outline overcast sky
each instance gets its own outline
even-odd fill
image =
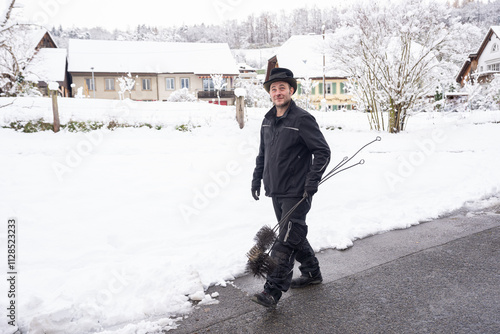
[[[133,28],[139,24],[143,24],[155,26],[178,26],[184,24],[217,24],[229,19],[245,20],[252,13],[258,14],[264,11],[277,12],[306,6],[311,7],[315,5],[320,8],[330,7],[339,1],[325,0],[288,0],[279,2],[266,0],[161,0],[21,0],[25,7],[25,15],[33,21],[49,27],[62,25],[64,27],[88,27],[101,26],[111,30],[115,28],[123,29]],[[343,0],[343,4],[352,0]]]

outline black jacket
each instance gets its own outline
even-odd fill
[[[289,107],[283,116],[279,118],[276,117],[276,107],[272,108],[266,115],[262,123],[259,153],[256,159],[256,165],[253,175],[252,188],[259,188],[263,178],[266,196],[291,197],[303,197],[305,184],[317,186],[330,160],[330,149],[315,119],[311,114],[297,106],[292,99]]]

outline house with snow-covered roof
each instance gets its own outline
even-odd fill
[[[135,80],[132,90],[124,96],[134,100],[157,101],[167,100],[174,91],[185,88],[199,99],[217,103],[217,94],[210,74],[222,74],[227,84],[220,93],[221,104],[234,104],[234,80],[239,74],[239,70],[227,43],[186,43],[164,42],[133,41],[77,40],[73,39],[68,42],[68,69],[76,90],[82,86],[85,95],[90,97],[110,99],[119,99],[118,79],[128,75]]]
[[[55,48],[41,48],[35,55],[27,67],[27,80],[37,82],[37,86],[44,95],[49,95],[47,90],[49,82],[57,82],[59,85],[59,89],[62,96],[68,97],[70,96],[68,72],[67,71],[67,49]]]
[[[456,78],[456,82],[461,84],[462,86],[469,81],[486,82],[490,79],[492,74],[500,73],[500,26],[491,26],[480,46],[477,52],[470,54],[462,66]]]
[[[63,49],[59,48],[49,32],[45,29],[41,28],[31,28],[32,32],[29,36],[30,42],[34,47],[36,51],[30,62],[26,67],[27,79],[34,82],[37,82],[37,86],[43,95],[48,95],[47,87],[49,82],[57,82],[59,85],[59,89],[61,96],[70,97],[70,83],[67,71],[67,49]]]
[[[43,94],[47,94],[46,88],[49,81],[54,81],[59,83],[61,95],[65,96],[69,96],[69,83],[66,71],[66,58],[67,50],[59,48],[50,34],[46,29],[33,26],[22,26],[15,31],[9,40],[9,44],[12,52],[7,52],[4,49],[0,50],[0,62],[3,72],[13,77],[18,75],[22,75],[25,81],[36,83],[36,85]]]
[[[240,74],[240,79],[255,79],[257,76],[257,69],[253,68],[253,67],[245,63],[238,63],[238,66]]]
[[[39,50],[43,48],[56,48],[58,47],[51,35],[46,29],[37,27],[30,27],[22,37],[25,41],[31,48],[35,50]]]
[[[268,64],[266,76],[266,81],[268,78],[272,69],[276,67],[282,67],[290,69],[298,80],[297,94],[293,97],[301,99],[307,93],[312,102],[317,108],[321,108],[321,101],[324,99],[329,110],[352,109],[354,103],[350,95],[346,93],[344,88],[347,81],[347,73],[341,69],[331,67],[334,62],[329,54],[327,45],[322,35],[296,35],[289,38],[277,51],[275,55],[268,60]],[[304,84],[307,83],[307,79],[310,79],[310,93],[306,91]]]

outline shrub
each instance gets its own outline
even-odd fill
[[[169,102],[193,102],[197,101],[197,100],[194,94],[189,93],[189,91],[186,87],[181,89],[177,90],[172,93],[171,94],[168,99]]]

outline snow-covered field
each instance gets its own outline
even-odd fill
[[[219,298],[203,293],[208,286],[227,282],[244,273],[247,252],[252,245],[255,232],[265,224],[275,225],[275,219],[270,199],[252,200],[250,184],[258,143],[260,124],[266,109],[248,109],[247,125],[240,130],[235,120],[234,107],[222,107],[201,103],[149,103],[94,100],[59,99],[61,122],[88,120],[110,122],[147,123],[162,129],[126,128],[73,133],[65,130],[55,134],[49,131],[28,134],[0,127],[0,216],[4,227],[0,229],[1,248],[6,252],[7,221],[11,216],[18,220],[17,239],[17,314],[21,333],[152,333],[182,325],[181,319],[193,309],[193,301],[216,304]],[[351,247],[354,240],[393,229],[406,228],[466,205],[480,206],[500,202],[500,111],[483,111],[471,113],[422,113],[411,118],[406,132],[395,135],[370,131],[365,114],[354,112],[314,113],[332,149],[332,166],[378,136],[383,138],[365,149],[354,160],[364,159],[366,163],[336,176],[321,186],[308,216],[309,240],[315,249]],[[11,105],[0,109],[0,126],[19,120],[52,119],[50,99],[19,98]],[[6,311],[8,282],[2,278],[0,285],[0,309]],[[2,315],[0,333],[15,332]],[[2,268],[4,275],[8,272],[5,253]],[[183,132],[175,129],[182,125],[192,130]],[[0,106],[13,101],[3,98]]]

